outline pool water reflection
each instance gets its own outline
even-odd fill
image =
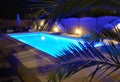
[[[52,56],[57,57],[58,54],[57,53],[64,48],[65,49],[67,49],[67,46],[70,44],[68,43],[72,43],[76,45],[77,46],[79,46],[78,41],[77,43],[78,39],[81,43],[85,43],[84,42],[82,39],[78,38],[72,38],[59,35],[55,35],[39,32],[33,32],[29,33],[20,33],[6,34],[9,36],[24,43],[29,45],[37,49],[47,53],[48,54],[50,54]]]

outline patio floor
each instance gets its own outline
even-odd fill
[[[31,47],[27,45],[17,41],[11,38],[4,34],[1,34],[0,37],[0,82],[46,82],[46,77],[50,71],[55,69],[57,64],[55,62],[55,58],[54,58],[47,54],[43,52]],[[92,69],[88,69],[79,72],[72,76],[72,78],[70,78],[64,81],[65,82],[83,82],[83,81],[83,80],[88,74]],[[105,79],[101,81],[102,80],[95,80],[95,82],[106,82],[106,81],[110,82],[114,82],[113,80],[108,77],[108,78]],[[88,82],[89,81],[85,81],[84,82]],[[120,81],[115,81],[118,82]]]
[[[31,47],[10,38],[4,34],[1,34],[0,37],[0,51],[4,52],[2,53],[0,53],[0,64],[1,62],[0,71],[0,82],[2,81],[8,82],[6,81],[11,82],[35,82],[33,81],[38,82],[45,82],[46,78],[45,76],[51,69],[55,67],[55,62],[53,62],[54,58],[52,57],[51,57],[45,53],[37,50]],[[43,76],[44,74],[44,78]]]

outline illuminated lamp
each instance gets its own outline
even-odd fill
[[[40,25],[40,26],[44,26],[43,25],[45,21],[46,20],[41,20]]]
[[[42,28],[40,27],[39,25],[38,29]]]
[[[55,32],[59,32],[59,29],[56,27],[54,27],[53,30]]]
[[[76,30],[75,28],[75,34],[81,35],[82,34],[82,30],[77,28]]]

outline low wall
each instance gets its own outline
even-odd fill
[[[77,28],[82,28],[87,31],[95,31],[96,29],[100,29],[101,28],[106,24],[110,23],[115,20],[120,18],[120,17],[114,16],[103,16],[101,17],[96,18],[92,17],[77,18],[71,18],[63,19],[62,18],[61,23],[67,30],[72,31],[74,28],[79,27]]]

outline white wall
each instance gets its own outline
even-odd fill
[[[120,18],[120,17],[114,16],[101,16],[103,17],[99,17],[97,18],[91,17],[77,18],[71,18],[63,19],[61,20],[61,24],[68,30],[73,30],[73,28],[77,27],[82,28],[88,31],[95,31],[96,29],[100,29],[101,28],[106,24],[110,23],[116,19]]]
[[[85,30],[90,31],[96,30],[96,18],[90,17],[87,17],[83,18],[79,18],[79,23],[80,27],[84,28]]]
[[[97,27],[98,29],[104,26],[105,25],[110,23],[116,19],[120,18],[120,17],[114,16],[105,16],[101,17],[95,19],[97,19]]]

